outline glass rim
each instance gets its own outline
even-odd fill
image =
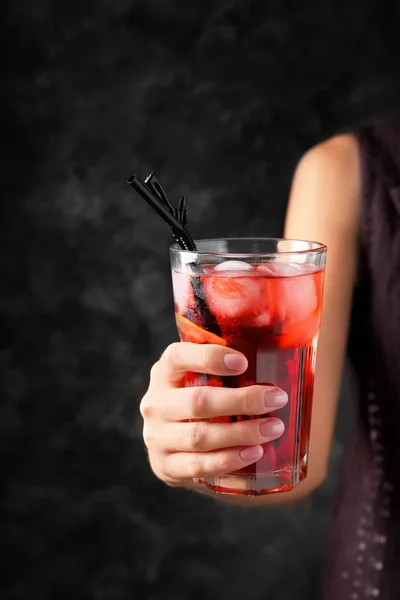
[[[283,242],[288,243],[292,242],[305,244],[309,247],[302,249],[276,250],[272,252],[219,252],[211,251],[205,252],[203,251],[183,250],[176,242],[170,246],[170,252],[175,254],[184,255],[197,254],[199,257],[204,256],[227,257],[233,258],[246,257],[262,257],[282,255],[304,255],[318,253],[322,253],[327,251],[327,246],[323,243],[310,240],[291,238],[269,237],[222,237],[220,238],[207,238],[194,240],[196,245],[213,242],[277,242]]]

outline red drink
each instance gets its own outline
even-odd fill
[[[255,495],[289,490],[306,477],[316,351],[322,304],[324,264],[296,263],[277,260],[247,263],[235,260],[217,264],[203,265],[204,274],[196,275],[173,270],[176,321],[181,340],[199,343],[218,343],[237,349],[246,355],[249,365],[245,373],[237,377],[217,378],[190,373],[186,375],[185,385],[220,385],[238,387],[260,384],[276,385],[288,392],[289,402],[285,407],[267,415],[224,417],[213,421],[244,420],[276,415],[285,423],[285,431],[280,439],[264,444],[264,455],[259,461],[235,473],[199,482],[219,492]],[[208,330],[201,321],[193,291],[201,287],[205,303],[218,324],[219,336]]]

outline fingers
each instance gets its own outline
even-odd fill
[[[166,426],[153,426],[150,430],[145,427],[144,432],[144,437],[146,445],[153,450],[165,452],[207,452],[213,450],[241,446],[257,445],[271,441],[280,437],[284,430],[283,422],[275,417],[265,419],[253,419],[230,423],[216,423],[201,421],[186,423],[170,423]]]
[[[143,436],[149,451],[150,464],[158,477],[169,484],[182,485],[187,480],[210,476],[219,476],[242,468],[259,460],[263,454],[263,445],[280,437],[285,429],[282,421],[274,417],[260,419],[259,415],[265,415],[284,406],[288,400],[287,394],[282,390],[273,386],[256,385],[242,388],[204,386],[181,388],[182,377],[188,372],[200,373],[224,377],[244,373],[248,366],[247,358],[238,351],[217,345],[179,342],[169,346],[152,370],[149,389],[141,403],[141,410],[144,420]],[[228,417],[236,415],[255,417],[232,422],[215,422],[216,417]]]
[[[256,385],[242,388],[229,388],[202,386],[179,389],[163,390],[162,396],[153,394],[144,398],[141,405],[141,410],[143,417],[151,417],[167,421],[178,421],[194,419],[203,419],[223,416],[244,415],[261,415],[282,408],[288,402],[288,396],[282,389],[272,386],[260,386]]]
[[[206,477],[211,476],[215,477],[224,475],[230,472],[235,471],[255,462],[261,458],[263,454],[263,447],[259,445],[245,448],[238,447],[205,453],[189,453],[183,452],[172,454],[168,454],[163,457],[161,478],[167,481],[172,481],[176,482]]]
[[[181,380],[184,374],[190,371],[200,373],[222,376],[237,375],[244,372],[247,368],[248,364],[247,360],[244,355],[232,349],[217,345],[209,344],[196,344],[184,342],[178,342],[168,346],[161,358],[152,368],[151,377],[153,381],[162,383],[165,386],[176,386]]]

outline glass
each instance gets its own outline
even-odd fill
[[[219,477],[196,480],[201,484],[217,492],[236,494],[259,495],[290,490],[306,477],[316,354],[321,314],[326,253],[326,246],[315,242],[266,238],[234,238],[230,239],[202,240],[196,242],[202,273],[195,272],[196,253],[181,250],[176,244],[170,248],[176,322],[181,341],[200,343],[216,343],[237,349],[246,355],[249,365],[244,375],[222,378],[187,372],[184,386],[208,385],[238,387],[260,384],[278,386],[287,392],[289,401],[285,407],[267,415],[250,416],[240,415],[210,419],[215,422],[239,421],[274,415],[284,422],[285,431],[278,440],[263,444],[264,454],[258,461],[238,471]],[[199,314],[199,302],[195,295],[202,297],[212,319],[204,323]],[[210,322],[215,323],[213,328],[207,327]]]

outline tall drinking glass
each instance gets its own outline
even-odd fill
[[[192,373],[186,373],[184,386],[212,385],[216,386],[239,387],[257,384],[278,386],[287,392],[290,401],[285,407],[267,415],[250,416],[240,415],[211,419],[215,422],[239,421],[275,415],[284,422],[285,430],[281,438],[263,445],[264,453],[261,459],[245,468],[223,476],[197,480],[201,484],[217,492],[236,494],[259,495],[290,490],[306,477],[316,354],[321,315],[326,251],[324,244],[307,241],[266,238],[229,238],[196,241],[198,254],[180,249],[176,244],[170,248],[176,321],[181,341],[219,344],[240,350],[248,358],[248,368],[243,375],[223,378]]]

